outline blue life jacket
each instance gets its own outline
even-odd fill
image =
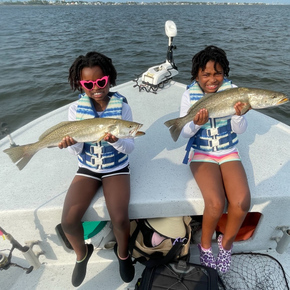
[[[82,152],[78,156],[78,160],[82,163],[89,167],[96,169],[107,169],[115,167],[124,163],[128,161],[128,155],[118,151],[111,145],[107,142],[102,140],[96,143],[85,142],[83,148]],[[122,110],[123,102],[127,102],[126,98],[119,94],[120,93],[114,92],[116,93],[109,93],[110,100],[107,107],[103,113],[101,118],[113,118],[122,119]],[[80,94],[79,96],[78,105],[76,113],[76,119],[80,120],[92,118],[99,118],[98,114],[95,109],[93,105],[92,100],[85,94]]]
[[[188,163],[188,159],[191,148],[196,149],[207,152],[214,152],[220,150],[228,149],[232,147],[238,143],[237,134],[232,131],[231,124],[231,118],[227,117],[221,118],[209,118],[209,121],[203,125],[201,127],[194,136],[191,137],[188,142],[186,148],[186,154],[183,163],[186,164]],[[190,94],[190,100],[192,105],[202,97],[204,96],[204,94],[196,81],[187,87]],[[232,88],[232,82],[224,78],[224,82],[217,92],[222,91],[226,89]]]

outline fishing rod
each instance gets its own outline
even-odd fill
[[[7,256],[3,253],[0,252],[0,270],[7,270],[12,266],[18,267],[21,268],[26,271],[26,274],[30,273],[34,268],[39,268],[41,264],[36,256],[33,252],[30,247],[26,246],[22,246],[18,241],[14,239],[12,235],[8,233],[1,227],[0,228],[0,234],[4,235],[10,242],[12,244],[12,248],[11,248],[8,256]],[[26,259],[31,265],[30,267],[24,267],[12,262],[11,261],[12,257],[12,253],[14,249],[17,249],[22,252],[22,253]]]
[[[10,134],[9,128],[7,123],[3,122],[1,122],[0,125],[0,139],[7,136],[9,140],[10,144],[10,147],[14,147],[18,146],[13,140],[11,135]]]

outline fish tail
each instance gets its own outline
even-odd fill
[[[3,152],[7,154],[13,162],[14,164],[15,162],[20,171],[21,170],[23,169],[33,156],[38,150],[37,150],[36,146],[32,146],[35,144],[27,144],[27,145],[12,147],[4,150]]]
[[[166,127],[167,126],[169,128],[174,125],[175,121],[179,118],[177,118],[169,120],[164,123]]]
[[[176,142],[178,139],[182,129],[184,125],[184,122],[182,116],[181,118],[177,118],[169,120],[164,123],[169,129],[171,134],[172,139]]]

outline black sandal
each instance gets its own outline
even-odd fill
[[[86,275],[86,270],[88,261],[92,254],[94,249],[94,246],[91,244],[87,244],[87,253],[85,258],[80,262],[76,262],[75,267],[73,271],[72,278],[72,284],[74,287],[78,287],[83,281]]]
[[[119,258],[117,248],[118,248],[117,243],[116,243],[114,247],[114,251],[116,256],[117,256],[119,263],[119,269],[120,275],[123,281],[127,283],[131,282],[133,280],[135,273],[135,269],[134,267],[130,256],[125,260],[123,260]]]

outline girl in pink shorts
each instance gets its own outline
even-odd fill
[[[236,148],[238,141],[237,134],[243,133],[247,127],[247,122],[241,112],[245,104],[239,102],[234,105],[236,115],[216,119],[210,118],[207,110],[203,108],[194,116],[193,120],[185,125],[181,133],[183,137],[188,138],[187,152],[184,163],[190,162],[190,168],[203,196],[205,205],[203,216],[201,241],[198,247],[200,251],[200,263],[213,268],[223,273],[227,272],[230,267],[232,246],[238,232],[250,207],[250,192],[245,171]],[[219,92],[223,90],[235,87],[227,78],[230,70],[226,54],[222,49],[214,46],[209,46],[192,57],[192,84],[188,86],[182,97],[180,112],[180,117],[185,116],[192,105],[206,94]],[[228,201],[228,218],[224,233],[217,238],[219,251],[216,258],[213,254],[211,244],[214,231],[223,212],[226,197]],[[193,151],[190,158],[189,151]]]

